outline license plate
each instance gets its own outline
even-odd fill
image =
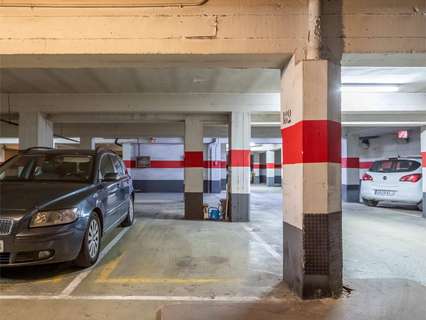
[[[383,190],[376,190],[375,193],[375,195],[382,196],[393,196],[395,195],[395,191]]]
[[[0,240],[0,253],[3,253],[4,251],[4,241],[2,240]]]

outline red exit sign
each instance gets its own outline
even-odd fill
[[[407,139],[409,138],[408,131],[406,130],[400,130],[402,131],[398,131],[397,135],[398,139]]]

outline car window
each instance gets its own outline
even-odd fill
[[[104,155],[101,159],[99,173],[99,178],[102,179],[108,174],[111,173],[116,173],[113,163],[111,159],[110,155]]]
[[[420,162],[413,160],[385,160],[383,161],[378,161],[374,162],[374,163],[370,170],[371,172],[380,173],[398,173],[409,172],[417,170],[421,165]]]
[[[20,155],[12,159],[0,168],[0,180],[20,180],[43,181],[87,181],[91,178],[93,158],[89,155],[43,154],[36,155]]]
[[[121,177],[125,176],[125,171],[120,160],[117,156],[112,156],[112,159],[115,170],[119,175]]]

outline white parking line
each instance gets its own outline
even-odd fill
[[[64,300],[68,301],[72,300],[77,301],[85,300],[90,301],[142,301],[153,302],[157,301],[159,302],[163,301],[184,302],[218,302],[241,303],[263,301],[261,302],[280,303],[286,300],[277,298],[269,297],[268,298],[252,296],[218,296],[214,297],[192,296],[101,296],[97,295],[91,296],[68,296],[58,295],[54,296],[44,295],[37,295],[33,296],[29,295],[5,295],[0,297],[0,301],[15,300]]]
[[[131,228],[125,228],[102,250],[99,256],[98,260],[94,265],[77,275],[69,285],[63,290],[59,296],[60,297],[66,297],[71,295],[74,291],[80,284],[90,273],[103,259],[110,251],[122,238],[128,231]],[[4,297],[0,297],[1,300]]]
[[[250,228],[248,226],[244,226],[244,229],[251,235],[254,240],[264,247],[266,251],[272,255],[277,261],[282,262],[282,256],[270,245],[264,240],[255,232]]]

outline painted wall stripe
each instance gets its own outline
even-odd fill
[[[422,160],[422,164],[423,168],[426,168],[426,152],[421,152]]]
[[[250,167],[250,150],[239,150],[235,149],[229,151],[230,162],[229,162],[231,167]]]
[[[203,151],[186,151],[185,154],[184,162],[184,166],[187,168],[204,168]]]
[[[284,157],[283,164],[314,163],[341,163],[341,126],[338,122],[327,120],[305,120],[288,127],[282,129],[283,151]]]
[[[366,161],[364,162],[360,161],[360,165],[359,168],[362,169],[370,169],[374,162],[372,161]]]
[[[184,168],[185,166],[185,162],[183,161],[178,160],[174,161],[164,161],[152,160],[150,168],[157,169],[163,169]],[[207,169],[221,169],[226,168],[226,161],[203,161],[203,167]],[[124,160],[124,162],[127,168],[132,169],[137,169],[136,166],[136,160]]]
[[[360,165],[360,163],[359,158],[352,157],[350,158],[342,158],[342,163],[341,161],[342,167],[342,168],[359,169]]]

